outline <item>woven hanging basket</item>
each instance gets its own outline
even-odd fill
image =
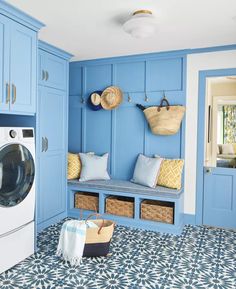
[[[164,97],[161,102],[160,106],[154,106],[147,108],[146,107],[143,111],[145,116],[149,124],[151,130],[153,134],[158,135],[171,135],[175,134],[179,131],[182,120],[184,116],[185,111],[185,107],[183,106],[178,105],[174,106],[170,106],[168,100]],[[163,106],[164,102],[166,102],[167,106]]]

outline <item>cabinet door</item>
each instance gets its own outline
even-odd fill
[[[55,216],[66,210],[66,137],[65,133],[66,129],[67,117],[66,113],[67,107],[66,96],[65,92],[45,87],[41,87],[38,96],[39,97],[38,106],[38,128],[39,132],[38,145],[40,149],[39,156],[39,171],[38,212],[38,224],[49,219],[54,216]]]
[[[40,133],[42,137],[46,137],[47,147],[47,154],[52,152],[61,151],[63,152],[65,148],[65,141],[68,136],[65,136],[66,120],[66,111],[67,107],[66,98],[66,93],[62,91],[50,88],[44,87],[41,93],[39,101],[39,117],[40,115],[39,127]]]
[[[0,14],[0,67],[0,113],[3,111],[8,111],[9,109],[10,86],[9,81],[9,28],[9,22],[8,18],[5,17]]]
[[[67,88],[67,62],[63,59],[56,56],[50,53],[44,52],[44,53],[40,55],[43,55],[43,69],[45,73],[44,84],[45,86],[62,90],[66,90]],[[43,71],[41,71],[41,75],[43,75]]]
[[[12,22],[11,29],[11,38],[10,61],[10,70],[11,92],[11,99],[10,110],[16,112],[28,114],[35,113],[36,109],[35,100],[36,102],[36,56],[37,58],[36,41],[37,41],[35,32],[17,23]]]
[[[39,187],[40,201],[38,211],[38,224],[45,221],[65,211],[66,207],[66,197],[65,178],[66,180],[65,173],[65,165],[64,156],[60,153],[54,153],[49,154],[45,153],[45,155],[41,157],[40,161],[39,182]]]

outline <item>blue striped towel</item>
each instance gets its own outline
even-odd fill
[[[58,245],[56,255],[60,256],[66,261],[70,262],[71,264],[76,266],[79,265],[82,259],[84,247],[85,245],[86,235],[86,231],[87,227],[97,227],[97,225],[91,221],[87,221],[85,224],[85,221],[71,220],[65,222],[62,226]]]

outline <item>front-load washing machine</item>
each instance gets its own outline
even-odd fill
[[[34,218],[35,220],[35,147],[34,128],[5,127],[0,127],[0,273],[8,269],[34,253],[35,237]]]

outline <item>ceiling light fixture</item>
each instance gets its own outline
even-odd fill
[[[155,18],[150,10],[139,10],[134,12],[130,18],[124,23],[123,27],[124,31],[132,35],[133,37],[138,38],[146,38],[152,36],[155,32],[157,27],[156,18]]]

